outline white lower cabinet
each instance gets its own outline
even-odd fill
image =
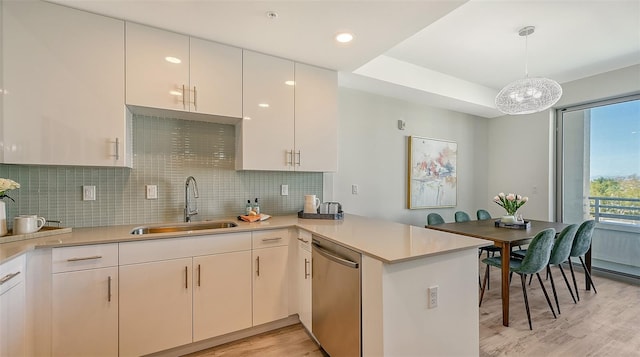
[[[193,303],[193,342],[198,341],[251,327],[252,323],[251,298],[251,251],[243,251],[197,257],[192,258],[195,277]]]
[[[119,270],[120,278],[120,311],[119,316],[120,356],[138,356],[155,352],[190,343],[192,342],[192,258],[187,258],[120,266]]]
[[[52,281],[52,356],[114,356],[118,354],[118,267],[113,267],[106,268],[53,274]]]
[[[52,356],[112,356],[118,354],[118,269],[117,265],[118,251],[118,244],[101,244],[87,246],[55,248],[52,252]]]
[[[289,237],[288,230],[267,231],[253,232],[253,325],[255,326],[288,317],[289,313],[288,298],[288,285],[289,277],[288,273]]]
[[[23,255],[0,265],[0,356],[26,356],[26,331],[25,327],[26,311],[26,304],[25,300],[26,296],[25,283],[25,256]]]
[[[312,331],[312,296],[311,291],[312,287],[311,276],[312,272],[311,255],[311,234],[305,231],[299,231],[298,234],[297,267],[296,271],[297,277],[296,279],[298,291],[298,312],[301,323],[303,324],[308,331]]]

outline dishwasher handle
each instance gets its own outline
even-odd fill
[[[328,259],[329,259],[335,262],[353,269],[358,269],[359,265],[358,263],[347,259],[344,259],[333,254],[316,243],[314,241],[313,245],[316,250],[322,255]]]

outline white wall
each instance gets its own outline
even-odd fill
[[[555,219],[555,213],[555,155],[555,110],[520,116],[505,116],[488,120],[489,145],[488,193],[494,195],[502,191],[508,191],[530,196],[530,201],[519,211],[526,217],[534,219]],[[640,64],[563,84],[563,96],[556,106],[558,108],[626,95],[640,92]],[[502,215],[504,211],[494,204],[490,212],[495,216]]]
[[[487,192],[487,119],[452,111],[416,104],[346,88],[339,88],[338,104],[339,112],[339,149],[338,173],[325,175],[324,201],[333,200],[341,202],[345,212],[420,226],[425,225],[427,213],[438,212],[448,221],[452,221],[455,210],[464,210],[474,217],[476,209],[488,207],[492,195]],[[458,181],[457,206],[452,208],[408,210],[406,201],[407,179],[407,136],[418,136],[455,141],[458,145]],[[406,130],[398,130],[397,123],[399,119],[406,120]],[[359,185],[359,195],[351,195],[351,184]]]

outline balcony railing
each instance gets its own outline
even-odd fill
[[[640,226],[640,199],[636,198],[599,197],[588,197],[590,204],[590,215],[594,218],[596,222],[605,223],[616,223],[636,226]]]

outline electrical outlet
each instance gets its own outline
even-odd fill
[[[357,195],[359,190],[359,189],[358,185],[354,184],[352,184],[352,193],[353,195]]]
[[[145,187],[146,195],[146,199],[157,199],[158,197],[158,192],[157,185],[146,185]]]
[[[96,200],[96,186],[82,186],[83,191],[83,201],[92,201]]]
[[[281,187],[281,195],[283,196],[287,196],[289,194],[288,185],[282,184]]]
[[[433,286],[428,288],[428,308],[433,309],[431,308],[436,308],[438,305],[438,286]]]

